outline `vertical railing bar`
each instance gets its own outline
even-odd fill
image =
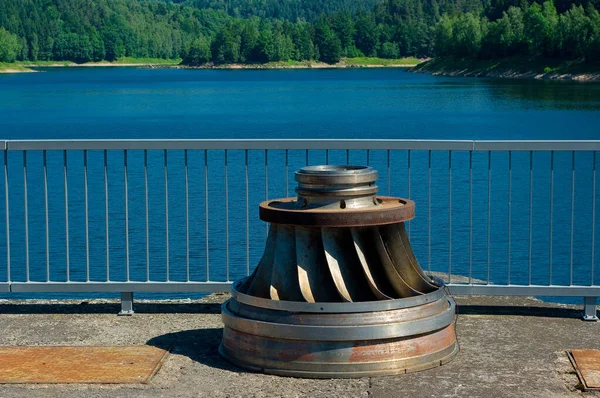
[[[84,176],[84,201],[85,223],[85,237],[86,259],[86,282],[90,282],[90,268],[89,245],[89,212],[88,189],[88,178],[87,155],[87,150],[83,150]]]
[[[164,174],[165,196],[165,228],[166,262],[166,282],[170,282],[170,259],[169,236],[169,209],[168,170],[168,152],[166,149],[163,151],[164,157]]]
[[[269,196],[268,191],[268,151],[266,148],[264,151],[264,157],[265,177],[265,201],[267,201]],[[269,224],[265,222],[265,237],[269,236],[268,235]]]
[[[411,150],[408,150],[407,155],[407,198],[410,199],[411,197]],[[411,227],[411,224],[410,219],[407,223],[407,232],[410,238]]]
[[[575,151],[572,151],[572,170],[571,193],[571,210],[570,233],[570,281],[569,285],[571,286],[573,283],[573,257],[574,235],[574,219],[575,197]]]
[[[329,163],[329,149],[326,149],[325,153],[326,161],[326,165],[330,164]]]
[[[229,274],[229,207],[228,200],[229,202],[228,195],[228,152],[229,151],[225,150],[224,155],[225,169],[224,173],[225,195],[225,236],[226,254],[225,258],[226,272],[226,281],[230,281]]]
[[[66,250],[66,281],[70,283],[70,259],[69,236],[69,219],[68,214],[69,210],[68,201],[68,191],[67,160],[67,151],[63,149],[64,171],[64,187],[65,209],[65,228]]]
[[[105,205],[105,239],[106,261],[106,282],[110,282],[110,262],[109,239],[109,215],[108,188],[107,155],[107,150],[104,150],[103,153],[104,159],[103,157],[104,162],[103,166],[104,178]]]
[[[549,194],[550,202],[550,209],[549,232],[549,285],[552,285],[553,258],[553,207],[554,185],[554,151],[551,151],[550,158],[551,167],[550,176],[550,196]]]
[[[532,279],[532,254],[533,220],[533,151],[528,152],[530,156],[529,163],[529,242],[528,265],[528,284],[531,285]]]
[[[511,204],[512,196],[512,151],[509,151],[508,154],[508,212],[508,220],[507,227],[508,231],[507,238],[508,242],[507,243],[507,284],[510,285],[511,273],[511,222],[512,202]]]
[[[148,189],[148,151],[144,149],[144,181],[145,203],[145,222],[146,256],[146,281],[149,282],[150,280],[150,267],[149,244],[149,212]]]
[[[209,252],[209,207],[208,202],[209,198],[208,175],[208,153],[206,149],[204,149],[204,181],[205,203],[205,235],[206,269],[206,282],[210,281],[210,272],[209,261],[210,257]]]
[[[45,219],[45,237],[46,271],[46,282],[50,282],[50,265],[49,242],[49,223],[48,200],[48,195],[47,172],[47,154],[46,150],[43,150],[43,168],[44,190],[44,197]],[[8,210],[7,213],[8,216]]]
[[[5,200],[6,222],[6,234],[7,256],[7,282],[11,282],[11,266],[10,243],[10,233],[9,200],[9,190],[8,167],[8,151],[4,150],[4,172],[5,194]]]
[[[428,218],[427,216],[428,224],[428,271],[431,272],[431,150],[428,150],[428,183],[427,187],[428,193]]]
[[[245,208],[246,214],[246,275],[249,275],[249,265],[250,261],[249,254],[249,189],[248,166],[248,148],[245,151],[245,196],[246,204]],[[287,163],[288,165],[287,158],[287,149],[286,152],[286,191],[287,189]]]
[[[595,229],[596,207],[596,151],[594,151],[593,154],[592,188],[592,227],[591,234],[592,232],[591,247],[591,284],[589,285],[594,285],[594,279],[595,257]]]
[[[471,284],[472,282],[473,256],[473,205],[473,178],[472,161],[473,151],[469,151],[469,270],[468,283]]]
[[[448,263],[448,283],[451,283],[452,253],[452,151],[448,151],[449,162],[448,175],[449,180],[448,181],[448,186],[449,204],[448,208],[449,226],[449,240]]]
[[[24,194],[24,210],[25,232],[25,258],[26,278],[26,282],[30,282],[30,272],[29,249],[29,238],[28,215],[28,199],[27,176],[27,152],[25,149],[23,152],[23,168],[24,176],[23,174]]]
[[[289,164],[288,149],[286,149],[285,152],[285,181],[286,197],[290,196],[289,195]]]
[[[185,209],[186,247],[186,281],[189,282],[190,280],[190,256],[189,233],[189,189],[188,166],[188,151],[186,148],[184,151],[184,178],[185,200]]]
[[[126,265],[126,281],[129,282],[130,280],[130,264],[129,241],[129,219],[128,196],[128,169],[127,160],[128,155],[127,150],[124,150],[124,194],[125,216],[125,243]]]
[[[387,153],[387,193],[389,197],[391,194],[391,177],[390,158],[390,151],[388,148]]]
[[[368,148],[366,151],[366,162],[367,166],[370,166],[370,151]]]
[[[350,150],[346,149],[346,165],[349,165],[349,151]]]
[[[309,151],[307,148],[305,151],[305,166],[308,166],[309,164]]]
[[[487,194],[487,225],[487,276],[486,283],[489,284],[490,282],[491,255],[491,150],[488,153],[488,163],[487,186],[488,191]]]

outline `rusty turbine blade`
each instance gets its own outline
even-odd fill
[[[400,223],[396,226],[401,237],[402,241],[413,267],[421,276],[433,290],[439,288],[433,284],[429,276],[427,276],[419,264],[413,251],[410,243],[404,223]]]
[[[368,245],[368,236],[374,228],[352,228],[351,231],[354,244],[359,260],[370,289],[377,299],[384,300],[393,299],[389,295],[385,294],[382,290],[383,281],[374,270],[376,269],[371,270],[367,256],[369,255],[368,251],[372,250],[372,246]],[[376,264],[372,263],[373,269]]]
[[[382,265],[384,273],[387,277],[389,282],[399,298],[402,298],[420,295],[421,293],[413,289],[401,276],[396,269],[389,255],[384,243],[383,238],[378,228],[373,231],[374,241],[374,247],[378,257]]]
[[[296,258],[295,239],[295,226],[279,225],[276,240],[270,286],[269,292],[271,300],[304,301],[298,281],[298,270]]]
[[[296,254],[298,270],[298,279],[302,295],[307,302],[332,302],[341,301],[327,266],[320,229],[318,228],[312,228],[296,227]]]
[[[270,227],[263,255],[258,265],[249,280],[249,286],[246,293],[249,295],[264,298],[270,298],[269,292],[275,248],[275,244],[278,228],[277,224],[271,224]]]
[[[328,266],[339,294],[344,301],[352,302],[361,301],[369,301],[374,299],[373,293],[364,289],[367,282],[363,272],[356,252],[347,250],[353,243],[352,236],[349,230],[344,228],[322,228],[322,238]]]
[[[398,273],[407,283],[411,288],[421,293],[427,293],[437,289],[416,270],[414,265],[411,261],[408,253],[396,224],[395,225],[380,226],[380,232],[391,260]]]

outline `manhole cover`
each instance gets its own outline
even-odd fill
[[[569,357],[585,390],[596,390],[600,389],[600,350],[571,350],[569,353]]]
[[[106,346],[102,347],[42,346],[38,347],[0,347],[0,383],[6,384],[11,383],[146,383],[158,370],[168,351],[149,346]]]

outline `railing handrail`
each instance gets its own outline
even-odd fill
[[[209,150],[430,150],[453,151],[600,151],[600,140],[431,140],[409,139],[322,139],[314,138],[312,139],[114,139],[40,140],[36,139],[26,140],[0,140],[0,150],[8,151],[39,150],[182,150],[186,149]]]
[[[246,205],[246,273],[250,272],[248,194],[249,190],[248,151],[264,151],[264,164],[265,198],[268,194],[268,151],[285,151],[286,194],[288,183],[288,151],[306,151],[306,163],[310,151],[325,151],[326,162],[329,162],[329,151],[346,151],[346,163],[349,159],[350,151],[367,151],[367,165],[370,151],[386,151],[388,191],[391,179],[390,168],[390,151],[406,151],[408,197],[410,197],[411,151],[428,151],[427,178],[428,203],[431,201],[431,158],[434,151],[448,152],[448,211],[449,215],[448,286],[453,294],[572,296],[584,297],[585,319],[596,319],[596,297],[600,297],[600,285],[594,284],[596,185],[596,152],[600,152],[600,140],[431,140],[409,139],[311,139],[80,139],[74,140],[62,139],[0,140],[0,151],[4,152],[4,198],[7,254],[6,282],[0,282],[0,293],[93,292],[121,292],[124,313],[131,313],[133,293],[142,292],[180,293],[185,292],[212,292],[228,290],[230,285],[228,247],[226,246],[226,280],[214,281],[209,278],[209,262],[208,151],[224,151],[225,205],[225,240],[229,242],[227,151],[245,151],[245,173]],[[204,151],[206,281],[191,281],[189,275],[189,242],[186,242],[186,261],[187,281],[169,281],[168,189],[167,154],[168,150],[182,150],[184,162],[186,239],[189,239],[188,222],[188,151]],[[87,151],[104,151],[104,169],[97,175],[104,176],[104,203],[106,239],[106,281],[89,281],[89,253],[85,252],[87,281],[72,281],[70,278],[67,157],[69,151],[83,151],[83,161],[86,252],[88,246]],[[469,223],[471,234],[473,230],[473,152],[487,153],[487,281],[483,284],[472,279],[472,238],[470,234],[468,283],[458,283],[452,280],[452,154],[456,151],[468,152],[468,179],[461,180],[469,184]],[[529,283],[525,285],[511,283],[510,255],[512,175],[512,152],[529,152]],[[569,285],[552,285],[552,225],[554,181],[554,151],[571,152],[571,201]],[[495,284],[490,281],[490,199],[492,152],[508,152],[508,245],[507,283]],[[532,254],[533,158],[533,152],[549,152],[550,181],[550,255],[548,285],[532,285]],[[589,166],[587,170],[592,173],[591,256],[590,285],[573,284],[573,259],[576,152],[593,152],[592,158],[583,154]],[[29,279],[29,264],[27,184],[27,151],[42,151],[46,234],[46,281],[35,282]],[[127,152],[131,151],[144,151],[143,173],[144,178],[146,219],[146,281],[129,279],[129,250]],[[155,281],[150,279],[148,225],[148,167],[146,151],[164,151],[163,157],[166,239],[166,280]],[[62,179],[64,188],[66,258],[66,281],[51,281],[48,242],[48,208],[46,151],[63,151]],[[108,160],[107,151],[123,151],[122,167],[125,213],[126,281],[114,281],[109,278],[109,251]],[[9,185],[10,178],[22,178],[25,228],[25,281],[11,280],[11,260]],[[22,152],[22,166],[18,165],[19,153],[7,154],[11,151]],[[428,205],[428,229],[431,222],[431,206]],[[479,166],[485,167],[485,160],[480,158]],[[9,168],[18,174],[10,177]],[[428,247],[430,251],[432,241],[429,235]]]

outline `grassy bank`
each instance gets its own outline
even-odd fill
[[[340,61],[343,63],[350,66],[385,66],[415,66],[423,61],[413,57],[408,57],[396,59],[386,59],[374,57],[360,57],[358,58],[344,58]]]
[[[32,72],[34,71],[22,65],[17,63],[4,63],[0,62],[0,73],[15,73],[28,72]]]
[[[106,61],[82,63],[80,64],[69,61],[45,61],[4,63],[0,63],[0,72],[5,73],[11,73],[30,72],[35,71],[30,68],[59,67],[89,67],[132,66],[159,66],[164,67],[177,65],[181,63],[181,59],[138,58],[125,57],[111,62]]]
[[[313,61],[297,61],[293,60],[272,62],[261,64],[230,64],[214,65],[210,63],[202,65],[192,66],[181,65],[184,68],[195,68],[204,69],[208,68],[225,69],[284,69],[307,68],[338,68],[361,67],[411,67],[416,65],[423,61],[416,58],[410,57],[395,59],[387,59],[372,57],[361,57],[359,58],[342,58],[337,64],[328,64],[323,62]]]
[[[590,81],[595,80],[600,80],[600,63],[587,63],[581,60],[568,61],[553,59],[518,57],[512,57],[501,59],[487,60],[453,57],[438,57],[413,67],[412,71],[437,75],[477,77],[524,78]]]
[[[362,57],[358,58],[342,58],[339,63],[333,65],[315,61],[296,61],[292,60],[266,63],[264,64],[231,64],[215,66],[211,64],[197,66],[197,68],[249,69],[278,69],[311,68],[336,68],[359,67],[411,67],[419,64],[421,60],[411,57],[395,59],[387,59],[372,57]],[[57,67],[82,67],[137,66],[153,66],[168,67],[180,65],[181,59],[134,58],[129,57],[125,57],[112,62],[106,61],[84,63],[80,64],[68,61],[49,61],[19,62],[4,64],[0,63],[0,71],[15,72],[20,72],[33,71],[29,68]]]
[[[26,67],[73,67],[84,66],[82,67],[91,66],[165,66],[178,65],[181,61],[181,59],[171,59],[149,58],[141,58],[126,57],[111,61],[105,61],[81,63],[77,63],[69,61],[47,61],[25,62],[21,64]]]

